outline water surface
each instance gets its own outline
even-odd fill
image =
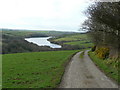
[[[25,38],[26,41],[31,42],[38,45],[39,46],[50,46],[52,48],[61,48],[61,45],[54,44],[47,40],[50,38],[53,38],[51,37],[38,37],[36,38]]]

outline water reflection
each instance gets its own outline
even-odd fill
[[[31,42],[38,45],[39,46],[50,46],[52,48],[61,48],[61,45],[54,44],[47,40],[48,39],[52,37],[38,37],[40,38],[36,37],[38,38],[25,38],[26,41]]]

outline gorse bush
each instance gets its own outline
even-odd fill
[[[98,48],[95,52],[99,58],[104,59],[109,57],[109,48],[105,47],[100,47],[102,48]]]

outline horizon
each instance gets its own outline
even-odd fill
[[[0,30],[3,30],[1,31],[5,30],[9,30],[16,31],[14,30],[19,31],[50,31],[63,32],[69,32],[82,33],[86,33],[88,31],[82,31],[84,30],[79,31],[71,30],[51,30],[53,29],[49,30],[51,29],[46,30],[48,29],[42,30],[44,29],[38,30],[33,29],[35,30],[32,29],[18,29],[6,28],[0,28]]]

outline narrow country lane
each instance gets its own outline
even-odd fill
[[[98,69],[89,57],[88,55],[88,51],[89,50],[85,51],[84,57],[83,59],[79,59],[81,58],[79,57],[81,53],[82,52],[79,52],[75,55],[73,57],[71,61],[67,67],[66,68],[62,81],[60,85],[60,88],[118,88],[118,85],[117,85],[113,82],[102,72]]]

